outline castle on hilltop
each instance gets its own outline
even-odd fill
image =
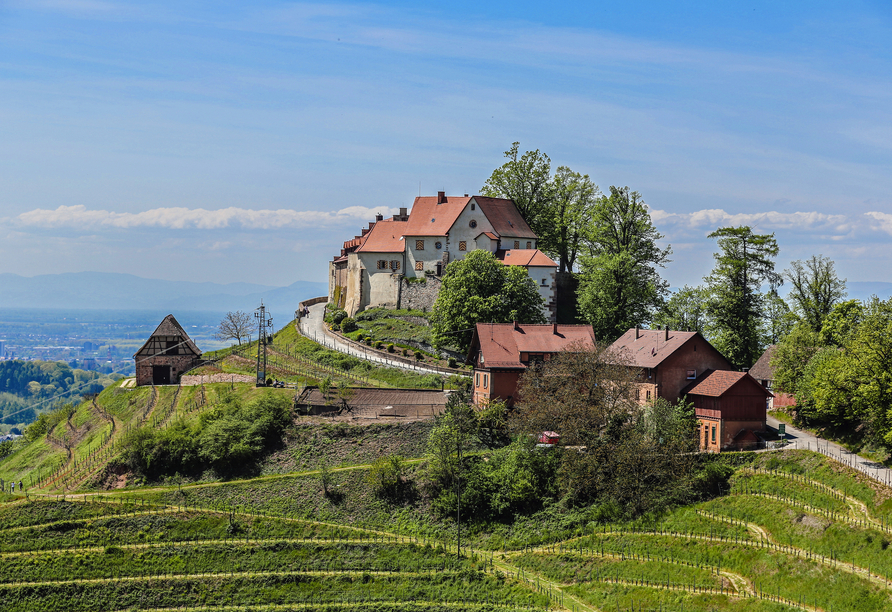
[[[440,279],[449,263],[463,258],[470,250],[487,249],[506,265],[522,266],[536,284],[544,301],[544,314],[550,322],[556,317],[555,280],[558,265],[536,247],[538,238],[523,218],[512,200],[479,196],[447,196],[441,191],[435,196],[416,197],[410,214],[406,208],[386,220],[380,214],[357,236],[343,243],[340,254],[330,262],[329,300],[352,316],[365,308],[374,307],[430,309],[439,291]]]

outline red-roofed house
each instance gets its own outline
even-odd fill
[[[329,298],[352,315],[368,306],[401,307],[404,291],[408,289],[404,279],[427,279],[441,276],[449,262],[463,258],[468,251],[482,248],[498,254],[505,264],[523,266],[535,281],[545,301],[545,314],[553,321],[555,314],[555,276],[557,264],[536,248],[537,237],[524,220],[511,200],[477,196],[449,197],[439,191],[437,196],[415,198],[410,215],[404,208],[391,219],[384,220],[380,215],[358,236],[345,243],[340,255],[331,262]]]
[[[706,370],[734,370],[729,361],[698,333],[669,330],[654,330],[631,328],[611,345],[611,349],[625,354],[632,366],[642,370],[636,390],[640,404],[659,397],[674,403],[681,397],[683,388]]]
[[[772,394],[746,372],[706,370],[681,391],[693,402],[699,427],[699,443],[702,451],[719,452],[725,449],[742,449],[757,446],[759,439],[756,432],[766,430],[767,403]]]
[[[547,325],[509,323],[503,324],[477,323],[475,329],[468,355],[468,362],[474,364],[473,390],[473,400],[475,404],[483,404],[496,399],[505,400],[510,406],[516,401],[519,378],[530,364],[548,360],[554,354],[562,351],[575,344],[587,347],[593,347],[596,339],[591,325],[580,325],[546,324]]]

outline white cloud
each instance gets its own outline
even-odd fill
[[[37,209],[23,213],[11,219],[13,225],[30,228],[69,228],[81,230],[104,228],[131,229],[139,228],[186,229],[211,230],[237,228],[251,230],[291,229],[338,225],[348,222],[352,223],[373,220],[376,213],[388,216],[398,212],[397,208],[353,206],[334,211],[260,210],[231,207],[215,210],[174,207],[152,209],[136,213],[121,213],[105,210],[91,210],[83,205],[59,206],[56,210]]]
[[[661,210],[651,210],[651,217],[657,225],[674,225],[695,229],[747,225],[757,227],[763,231],[778,229],[790,229],[811,232],[823,232],[838,235],[849,234],[863,223],[858,217],[850,218],[845,215],[830,215],[813,211],[786,213],[774,211],[751,213],[730,213],[722,209],[705,209],[689,213],[673,213]],[[892,227],[892,215],[886,215],[890,219],[889,223]]]
[[[866,216],[874,220],[874,227],[891,235],[892,235],[892,214],[874,211],[864,213]]]

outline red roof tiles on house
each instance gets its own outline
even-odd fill
[[[484,213],[498,235],[505,236],[536,239],[537,235],[532,230],[520,214],[514,202],[508,199],[492,198],[481,196],[475,196],[473,198]]]
[[[438,204],[438,196],[422,196],[415,199],[404,234],[410,236],[445,236],[472,198],[468,197],[445,197],[443,202]]]
[[[729,391],[736,385],[745,379],[750,379],[754,385],[760,389],[764,390],[762,386],[746,372],[739,372],[723,370],[708,370],[703,373],[695,380],[682,390],[681,395],[695,395],[711,397],[720,397]],[[765,390],[766,396],[772,395]]]
[[[532,266],[547,267],[557,267],[557,263],[555,262],[541,251],[537,249],[512,249],[507,251],[501,250],[496,252],[496,257],[506,265],[514,265],[528,267]]]
[[[374,226],[366,235],[362,245],[355,252],[387,253],[404,252],[405,242],[402,238],[406,233],[405,229],[409,222],[401,221],[394,221],[391,219],[387,219],[376,222]]]
[[[633,328],[629,330],[613,343],[610,348],[619,351],[626,351],[632,360],[632,365],[643,368],[652,368],[657,366],[698,333],[669,330],[666,340],[666,330],[657,330],[637,329]]]
[[[480,352],[481,367],[526,368],[520,359],[522,352],[531,353],[557,353],[578,342],[588,347],[594,346],[595,337],[591,325],[535,324],[501,324],[477,323],[469,354]]]

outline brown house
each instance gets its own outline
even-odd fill
[[[625,354],[632,366],[641,369],[636,391],[638,401],[642,404],[660,397],[674,403],[683,395],[682,390],[706,370],[734,370],[729,361],[698,333],[667,330],[651,330],[634,328],[629,330],[611,345],[611,349]]]
[[[769,401],[769,409],[794,406],[796,402],[794,396],[789,394],[774,392],[775,367],[770,364],[775,354],[778,345],[770,345],[749,371],[750,375],[760,383],[767,390],[774,395]]]
[[[175,384],[181,375],[201,362],[201,352],[176,320],[173,315],[167,315],[144,344],[134,356],[136,368],[136,385],[163,384]]]
[[[593,328],[589,325],[541,324],[506,323],[502,324],[477,323],[467,358],[468,363],[474,363],[473,392],[473,402],[479,405],[497,399],[504,400],[510,406],[516,401],[519,378],[529,365],[548,360],[553,355],[576,343],[586,347],[593,347],[595,342]]]
[[[681,391],[694,404],[699,430],[699,442],[701,450],[715,452],[727,449],[742,449],[757,446],[759,439],[756,433],[766,429],[767,402],[772,394],[746,372],[720,371],[706,370]]]

